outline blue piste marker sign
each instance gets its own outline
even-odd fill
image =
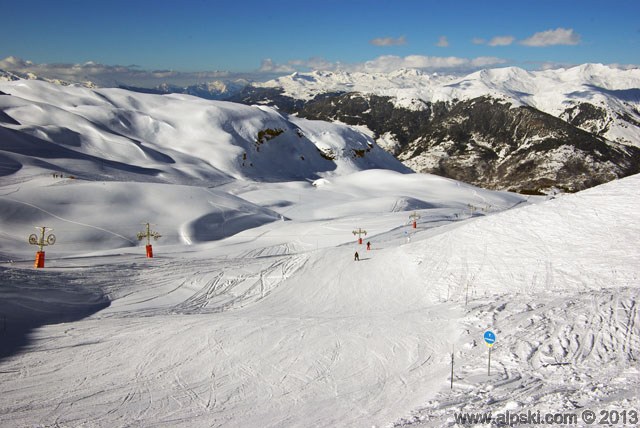
[[[495,334],[491,331],[489,330],[484,333],[484,339],[486,343],[489,347],[492,347],[494,345],[496,338]]]

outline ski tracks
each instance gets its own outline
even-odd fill
[[[446,389],[410,416],[397,421],[394,426],[453,426],[453,412],[493,412],[539,410],[543,412],[561,408],[576,412],[597,402],[600,406],[617,405],[624,407],[625,397],[637,394],[634,390],[640,379],[636,368],[640,342],[640,313],[637,302],[636,290],[631,286],[590,292],[582,291],[560,296],[538,295],[520,295],[513,300],[500,297],[494,302],[474,300],[466,317],[468,333],[463,339],[468,343],[457,347],[454,382],[453,390]],[[482,342],[482,332],[489,328],[496,332],[497,340],[492,352],[491,377],[487,376],[487,349]]]
[[[170,311],[174,313],[189,314],[208,312],[219,312],[245,306],[250,303],[254,303],[266,297],[305,263],[308,257],[304,255],[293,255],[267,259],[266,263],[264,260],[238,261],[233,270],[228,261],[224,270],[215,270],[207,273],[194,275],[189,281],[189,287],[198,289],[192,296],[172,307]]]

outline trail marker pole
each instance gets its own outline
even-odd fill
[[[454,388],[453,387],[454,366],[454,350],[452,346],[451,361],[451,378],[450,389]]]
[[[40,230],[40,237],[35,234],[31,234],[28,239],[29,244],[33,245],[37,245],[40,249],[36,252],[36,256],[34,264],[34,268],[45,268],[45,256],[44,247],[50,245],[54,245],[56,241],[56,235],[50,234],[45,238],[45,232],[54,230],[45,226],[35,227]]]
[[[360,228],[359,228],[356,230],[352,231],[353,234],[358,236],[358,243],[361,244],[362,244],[362,235],[366,235],[367,234],[366,230],[364,230]]]
[[[496,338],[495,334],[491,331],[489,330],[484,333],[484,339],[489,348],[488,355],[488,376],[490,376],[491,351],[496,339]]]
[[[143,223],[146,227],[146,231],[142,232],[138,232],[137,235],[138,240],[142,240],[146,237],[147,242],[146,247],[146,254],[147,258],[153,258],[153,252],[151,242],[151,236],[156,240],[162,236],[155,231],[151,231],[150,227],[150,223]]]
[[[469,283],[469,281],[468,279],[466,283],[465,298],[465,307],[467,306],[468,302]]]
[[[419,214],[418,213],[414,211],[409,217],[412,221],[412,226],[414,229],[417,228],[417,220],[421,218]]]

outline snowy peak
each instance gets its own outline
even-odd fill
[[[40,81],[20,81],[0,83],[0,107],[0,133],[4,143],[0,148],[0,153],[16,166],[29,165],[80,177],[104,180],[168,181],[188,184],[201,182],[215,184],[234,178],[264,181],[281,181],[315,179],[323,175],[348,173],[370,168],[387,168],[406,173],[410,170],[380,148],[365,134],[343,125],[289,118],[272,108],[251,106],[219,101],[210,101],[186,95],[162,95],[141,94],[119,89],[90,90],[85,88],[60,86]]]
[[[366,73],[324,72],[298,73],[245,88],[245,101],[250,99],[251,88],[278,90],[283,97],[309,102],[320,95],[355,92],[392,98],[397,107],[413,110],[426,110],[429,103],[462,101],[488,96],[508,102],[515,106],[529,106],[557,117],[562,117],[566,110],[587,102],[603,110],[604,114],[598,127],[601,131],[598,135],[613,141],[640,146],[640,69],[623,70],[600,64],[585,64],[567,69],[529,71],[516,67],[509,67],[483,70],[461,77],[431,75],[414,70],[400,70],[390,73]],[[276,97],[272,92],[268,97],[274,103]],[[583,129],[589,131],[593,128],[591,124]]]
[[[640,87],[640,69],[623,70],[600,64],[584,64],[573,68],[538,71],[529,71],[516,67],[508,67],[482,70],[461,77],[430,74],[414,69],[402,69],[387,73],[372,73],[337,71],[315,71],[307,73],[298,72],[263,83],[253,83],[255,87],[283,88],[287,95],[297,99],[308,99],[314,94],[325,92],[358,92],[394,96],[409,89],[416,89],[415,93],[405,93],[404,96],[413,96],[429,102],[442,101],[450,101],[455,98],[468,99],[487,94],[487,88],[494,89],[498,92],[505,91],[505,95],[520,92],[524,94],[534,95],[552,90],[566,95],[581,87],[597,86],[610,90],[620,90]],[[463,92],[455,89],[466,88]]]
[[[529,71],[516,67],[481,70],[463,77],[439,76],[404,70],[393,73],[313,73],[288,76],[261,85],[246,87],[240,100],[245,103],[266,103],[308,118],[342,122],[367,128],[378,143],[416,171],[433,173],[485,187],[537,192],[556,187],[573,191],[640,171],[640,69],[623,70],[599,64],[586,64],[568,69]]]
[[[79,82],[71,82],[66,80],[45,78],[42,77],[30,72],[26,73],[7,71],[0,69],[0,82],[7,81],[12,81],[24,79],[25,80],[37,80],[64,86],[80,86],[88,88],[97,88],[97,85],[90,81],[86,80]]]

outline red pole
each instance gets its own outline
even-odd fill
[[[413,223],[413,227],[414,229],[417,228],[417,221],[414,220]]]
[[[153,258],[153,254],[152,245],[148,244],[150,245],[146,245],[146,254],[147,258]]]
[[[43,251],[38,251],[37,253],[36,251],[36,256],[34,264],[35,269],[36,268],[44,268],[45,266],[45,252]]]
[[[362,238],[359,238],[358,243],[361,244],[362,244]]]

